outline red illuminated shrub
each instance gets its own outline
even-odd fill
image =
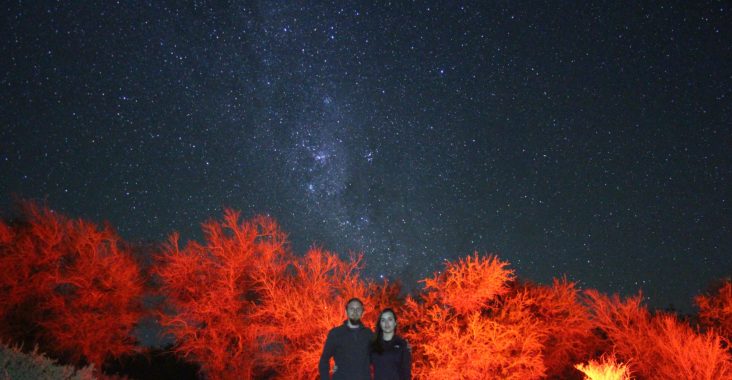
[[[160,314],[160,323],[176,340],[175,350],[183,356],[200,364],[203,372],[211,379],[240,378],[245,379],[252,378],[260,365],[260,345],[257,339],[259,328],[254,322],[253,317],[261,300],[257,280],[261,278],[277,278],[269,272],[282,273],[287,253],[285,235],[271,218],[260,217],[241,223],[237,212],[226,210],[223,222],[211,221],[204,224],[205,245],[190,241],[184,249],[179,249],[178,236],[174,234],[160,256],[160,265],[157,271],[161,281],[161,289],[171,310]]]
[[[481,257],[474,255],[454,263],[448,263],[445,271],[431,279],[425,280],[426,288],[419,301],[409,297],[402,311],[406,327],[404,334],[413,347],[414,367],[413,372],[416,378],[431,379],[467,379],[490,378],[513,379],[538,379],[544,375],[544,365],[542,361],[542,334],[538,328],[539,324],[527,311],[525,303],[529,298],[526,292],[522,291],[506,299],[502,299],[510,290],[510,282],[513,278],[513,271],[505,268],[508,264],[493,256]]]
[[[506,269],[508,262],[500,261],[496,256],[480,257],[475,252],[474,255],[461,259],[456,263],[447,263],[445,270],[433,278],[423,280],[426,289],[431,289],[435,290],[440,302],[451,307],[458,313],[466,313],[479,310],[485,307],[498,296],[505,294],[509,291],[508,282],[514,278],[513,271]]]
[[[568,379],[580,376],[574,367],[574,363],[586,361],[592,357],[594,352],[600,349],[601,342],[593,331],[594,325],[590,319],[589,311],[580,301],[579,295],[574,283],[570,282],[564,279],[554,279],[552,286],[528,284],[518,288],[520,292],[515,296],[508,296],[504,309],[520,308],[521,313],[513,317],[517,320],[526,318],[536,320],[536,327],[541,333],[542,352],[547,378]],[[520,301],[515,303],[514,298]]]
[[[694,379],[707,380],[732,378],[732,358],[725,348],[721,337],[713,333],[701,334],[692,330],[688,325],[681,323],[674,315],[660,314],[652,316],[641,304],[640,296],[632,297],[623,302],[616,296],[608,297],[595,291],[586,291],[587,299],[593,312],[593,316],[598,328],[604,332],[618,358],[628,364],[632,372],[644,379]]]
[[[710,294],[697,296],[695,300],[699,308],[699,319],[702,325],[708,328],[713,329],[729,340],[732,340],[732,282],[728,279]]]
[[[141,315],[140,300],[143,288],[138,266],[117,235],[108,228],[99,229],[95,224],[81,220],[70,220],[47,209],[43,209],[31,203],[25,203],[23,221],[10,226],[4,224],[0,229],[0,265],[4,272],[0,279],[0,313],[3,338],[14,341],[39,344],[42,350],[68,359],[77,363],[83,361],[93,363],[99,368],[106,359],[130,353],[135,350],[134,341],[130,334]]]

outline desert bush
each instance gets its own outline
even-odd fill
[[[516,283],[515,290],[508,294],[505,298],[502,314],[513,313],[512,321],[520,321],[526,319],[530,319],[536,322],[535,328],[541,332],[542,355],[547,378],[566,379],[579,378],[579,374],[572,364],[589,360],[597,350],[602,349],[602,343],[593,330],[595,326],[590,319],[589,311],[581,301],[580,295],[573,282],[569,282],[566,278],[554,279],[551,286],[541,285],[530,283]]]
[[[252,378],[261,364],[261,348],[257,338],[259,328],[252,317],[261,301],[255,278],[277,276],[264,273],[281,271],[287,251],[285,235],[271,218],[259,217],[239,223],[239,213],[231,210],[226,210],[223,222],[212,220],[203,224],[205,243],[189,242],[183,250],[179,247],[177,234],[173,234],[158,257],[159,263],[155,273],[160,279],[162,293],[165,297],[168,310],[159,314],[160,324],[176,339],[175,351],[187,359],[199,363],[204,374],[210,379],[241,378]]]
[[[0,267],[4,267],[4,274],[0,279],[0,319],[0,333],[5,340],[39,344],[43,351],[77,364],[89,362],[101,368],[105,360],[136,351],[132,330],[141,315],[140,300],[143,290],[142,281],[137,264],[129,249],[109,227],[100,228],[92,222],[70,219],[32,203],[24,203],[22,220],[10,225],[4,224],[0,246]]]
[[[526,300],[527,292],[520,292],[506,300],[501,298],[510,292],[510,282],[513,278],[513,271],[506,268],[508,264],[493,256],[481,257],[476,254],[455,263],[446,263],[446,270],[425,281],[425,290],[418,299],[408,297],[402,310],[406,327],[404,334],[413,346],[414,378],[433,379],[465,379],[488,378],[517,379],[537,379],[543,377],[545,369],[542,360],[542,335],[538,328],[538,322],[528,314],[522,303]]]
[[[729,341],[732,340],[732,280],[726,278],[721,284],[708,294],[696,296],[695,301],[699,309],[698,317],[701,325],[707,329],[715,330]]]
[[[446,262],[445,270],[431,278],[422,280],[427,290],[434,290],[441,303],[452,308],[458,313],[469,313],[486,307],[499,296],[506,294],[509,290],[509,281],[515,278],[512,270],[506,269],[508,262],[502,261],[495,256],[480,257],[477,252],[464,258],[459,259],[457,263]]]

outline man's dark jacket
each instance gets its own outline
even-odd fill
[[[333,376],[333,380],[370,380],[369,359],[370,344],[373,337],[372,331],[360,324],[357,328],[349,328],[345,321],[344,324],[334,328],[329,331],[319,363],[320,380],[329,380],[329,362],[331,357],[334,358],[337,369]]]

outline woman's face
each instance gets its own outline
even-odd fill
[[[394,314],[388,311],[381,314],[380,323],[381,330],[385,333],[393,333],[396,326],[396,322]]]

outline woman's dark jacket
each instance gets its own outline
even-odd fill
[[[407,341],[396,335],[389,341],[380,341],[384,350],[381,354],[375,351],[373,345],[370,357],[374,370],[374,380],[411,380],[411,350],[408,346]]]

